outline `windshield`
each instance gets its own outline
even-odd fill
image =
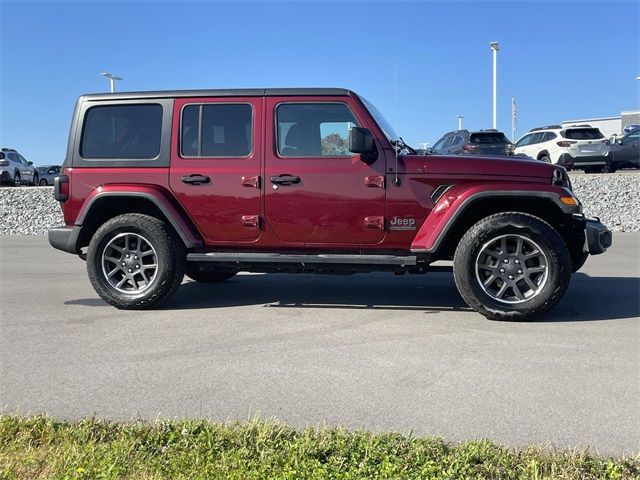
[[[397,134],[393,128],[379,110],[371,103],[363,97],[359,96],[362,101],[367,109],[380,127],[385,135],[390,141],[394,141],[399,138]]]
[[[510,142],[503,133],[499,132],[491,132],[493,133],[485,132],[480,133],[472,133],[470,137],[470,143],[491,144],[506,144]]]

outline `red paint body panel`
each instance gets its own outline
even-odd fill
[[[263,145],[263,97],[234,98],[193,98],[175,99],[173,117],[169,180],[171,190],[179,202],[189,214],[203,236],[205,243],[209,245],[231,246],[240,243],[252,244],[257,242],[261,235],[261,230],[247,225],[241,218],[248,216],[262,216],[261,195],[260,189],[245,184],[243,178],[260,176]],[[246,158],[227,158],[221,157],[205,158],[183,158],[179,152],[180,119],[182,108],[189,104],[251,104],[254,122],[251,141],[252,151]],[[198,185],[186,184],[182,182],[181,177],[198,174],[210,177],[210,183]]]
[[[551,185],[542,185],[535,183],[512,183],[508,182],[500,183],[465,183],[458,185],[447,192],[437,203],[430,214],[422,225],[411,244],[411,251],[428,251],[432,249],[438,237],[448,223],[465,202],[483,193],[502,194],[512,194],[516,198],[524,192],[550,192],[558,197],[567,195],[567,191],[560,187],[555,187]],[[516,204],[513,209],[517,209]]]
[[[384,175],[385,158],[382,154],[371,166],[362,162],[359,155],[328,157],[281,157],[276,150],[274,138],[276,134],[275,110],[280,103],[346,103],[361,126],[372,128],[371,121],[364,113],[359,105],[349,97],[306,97],[267,98],[267,114],[265,120],[265,130],[268,141],[265,148],[264,187],[265,216],[267,225],[281,244],[303,244],[309,249],[332,247],[339,248],[355,248],[359,245],[381,244],[385,237],[385,230],[368,228],[365,217],[385,216],[385,190],[381,188],[369,188],[364,181],[367,177]],[[300,177],[301,183],[279,187],[275,190],[269,178],[281,175],[294,175]]]

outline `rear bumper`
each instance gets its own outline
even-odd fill
[[[567,168],[576,168],[592,166],[604,166],[610,162],[610,156],[588,156],[574,157],[567,153],[561,154],[557,163],[558,165],[563,166]]]
[[[48,239],[51,246],[59,250],[75,254],[79,253],[77,247],[77,242],[82,228],[78,226],[61,226],[59,227],[55,227],[48,230]]]
[[[597,219],[585,219],[585,251],[592,255],[596,255],[604,253],[612,244],[612,232],[596,218]]]

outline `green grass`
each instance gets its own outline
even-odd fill
[[[338,428],[312,428],[297,430],[275,421],[254,420],[243,423],[218,424],[203,420],[117,423],[88,419],[73,423],[61,422],[44,416],[24,418],[0,415],[0,479],[191,479],[351,479],[625,479],[640,478],[640,458],[606,458],[577,451],[559,451],[531,447],[520,450],[507,449],[484,440],[452,444],[434,438],[418,438],[397,434],[375,434]]]

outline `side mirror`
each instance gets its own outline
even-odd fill
[[[369,129],[360,127],[353,127],[349,129],[349,151],[353,153],[366,154],[370,154],[375,152],[375,146],[373,137]]]
[[[617,137],[616,139],[616,143],[619,145],[623,145],[623,137]]]
[[[33,164],[33,162],[31,161],[29,161],[27,162],[29,166],[32,166]]]

